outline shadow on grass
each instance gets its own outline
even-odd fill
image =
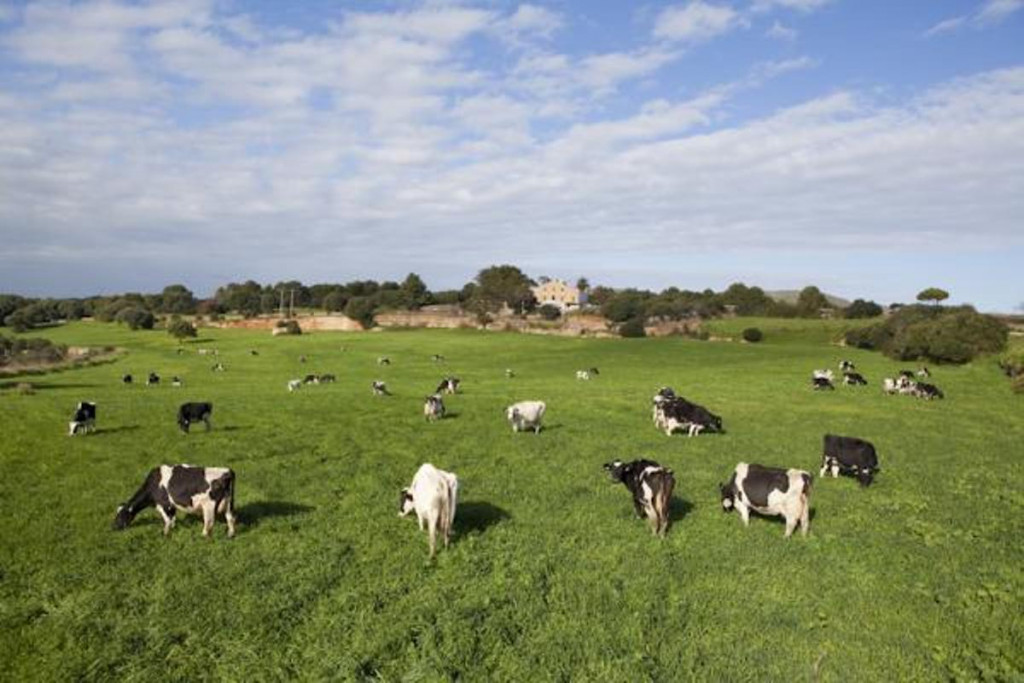
[[[139,425],[122,425],[122,426],[111,428],[98,428],[95,433],[102,435],[136,431],[142,427]]]
[[[673,496],[670,501],[669,506],[669,518],[672,523],[678,522],[684,519],[693,509],[693,505],[688,501],[677,496]]]
[[[216,427],[217,431],[227,432],[246,431],[253,429],[251,426],[229,425],[224,426]]]
[[[95,388],[100,385],[95,384],[73,383],[41,383],[36,381],[32,381],[31,376],[25,376],[15,381],[8,381],[0,382],[0,390],[16,389],[18,384],[25,383],[31,384],[34,391],[41,391],[55,389],[88,389]]]
[[[457,506],[455,524],[455,530],[460,533],[466,533],[477,532],[482,533],[492,526],[512,517],[506,510],[486,502],[459,502]]]
[[[286,517],[305,514],[316,509],[310,506],[283,501],[260,501],[242,506],[236,509],[236,515],[243,524],[254,526],[259,524],[262,520],[278,517]]]

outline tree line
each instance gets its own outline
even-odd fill
[[[538,303],[530,289],[538,283],[516,266],[505,264],[481,269],[473,280],[458,289],[431,291],[417,273],[409,273],[402,282],[365,280],[307,285],[295,280],[264,285],[252,280],[228,283],[218,288],[212,297],[201,300],[183,284],[169,285],[157,294],[128,293],[111,296],[92,296],[81,298],[32,298],[0,293],[0,323],[17,331],[87,317],[102,321],[123,323],[134,329],[152,329],[160,316],[204,316],[214,319],[230,313],[247,317],[280,313],[287,317],[295,310],[340,312],[370,328],[376,313],[386,310],[414,310],[432,304],[453,304],[476,314],[483,323],[504,309],[523,314],[537,312],[548,318],[558,318],[560,310]],[[589,304],[612,322],[635,325],[649,319],[672,320],[715,317],[730,313],[742,316],[796,317],[820,317],[822,310],[834,308],[817,286],[804,287],[794,303],[775,300],[758,287],[736,282],[721,292],[685,290],[673,286],[658,292],[633,288],[617,289],[601,285],[591,287],[584,277],[576,281],[576,287],[587,293]],[[877,303],[858,299],[844,309],[835,309],[835,314],[852,318],[875,317],[884,311]]]

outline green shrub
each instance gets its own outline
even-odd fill
[[[152,329],[156,321],[155,317],[150,311],[136,307],[128,307],[120,310],[115,317],[116,322],[127,324],[131,330],[146,329]]]
[[[745,341],[752,343],[760,342],[763,338],[763,332],[758,328],[753,327],[743,329],[742,336]]]
[[[1009,332],[1007,326],[991,316],[980,314],[969,306],[953,308],[915,305],[902,307],[884,322],[848,332],[845,337],[847,344],[854,347],[879,350],[897,360],[925,360],[937,363],[967,363],[979,354],[1000,352],[1005,347]]]
[[[191,337],[197,337],[197,331],[190,321],[179,318],[175,318],[170,323],[167,328],[169,334],[174,337],[180,340]]]
[[[626,338],[641,338],[646,336],[643,321],[640,317],[635,317],[627,320],[619,326],[619,332],[620,336]]]
[[[883,313],[882,307],[874,301],[866,301],[862,299],[855,299],[847,308],[843,310],[843,316],[848,319],[858,319],[878,317]]]
[[[549,304],[544,304],[538,308],[538,312],[543,319],[548,320],[557,320],[561,315],[561,310],[556,306]]]

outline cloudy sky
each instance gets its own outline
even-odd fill
[[[584,277],[613,286],[720,288],[738,280],[772,289],[814,285],[841,295],[904,302],[925,286],[938,285],[985,310],[1011,310],[1024,301],[1024,0],[698,0],[676,3],[583,0],[428,2],[225,0],[0,2],[0,290],[49,296],[154,289],[181,281],[202,295],[229,281],[396,279],[416,270],[433,289],[460,286],[487,264],[513,262],[534,276]]]

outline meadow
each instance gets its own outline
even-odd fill
[[[767,337],[759,344],[663,339],[578,339],[470,331],[412,331],[271,338],[267,333],[205,329],[183,348],[163,331],[131,332],[112,324],[78,323],[43,331],[54,342],[125,348],[113,363],[28,378],[37,393],[0,392],[0,679],[15,681],[377,680],[544,681],[808,680],[845,681],[1020,680],[1024,678],[1024,479],[1024,396],[1014,396],[992,359],[932,370],[947,399],[933,402],[882,394],[879,381],[902,366],[880,355],[831,345],[842,322],[741,321],[720,322],[716,335],[760,325]],[[153,465],[178,462],[231,467],[237,472],[238,535],[230,541],[219,519],[212,539],[202,539],[200,518],[183,518],[167,539],[155,511],[144,512],[126,532],[110,530],[115,508],[133,493]],[[781,518],[753,518],[748,529],[719,506],[718,487],[740,460],[813,471],[811,534],[785,540]],[[459,474],[461,487],[453,544],[428,563],[426,535],[397,515],[398,493],[425,460]],[[635,457],[653,458],[677,473],[672,526],[661,541],[633,513],[626,488],[609,482],[601,464]],[[724,417],[726,434],[667,437],[651,425],[650,398],[664,384]],[[818,478],[822,434],[861,436],[877,445],[882,471],[868,490],[851,478]],[[812,368],[835,367],[840,358],[853,359],[871,386],[813,393],[808,382]],[[547,401],[546,427],[539,435],[513,433],[504,420],[504,406],[524,398]],[[446,399],[449,417],[433,425],[423,422],[422,400],[446,373],[462,378],[461,392]],[[186,400],[212,400],[214,430],[180,434],[175,409]],[[98,432],[69,439],[66,422],[80,399],[98,403]],[[312,372],[335,373],[339,382],[287,393],[286,381]],[[123,372],[141,379],[152,369],[165,379],[160,387],[122,386]],[[574,380],[574,370],[594,365],[601,374],[588,383]],[[210,372],[215,359],[195,351],[217,347],[226,372]],[[369,387],[383,378],[395,396],[375,399]],[[183,376],[185,388],[170,387],[171,375]],[[379,354],[393,359],[389,368],[375,365]]]

